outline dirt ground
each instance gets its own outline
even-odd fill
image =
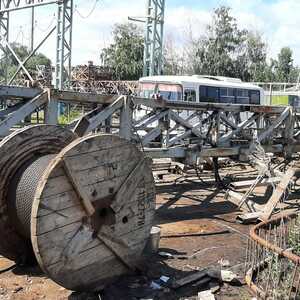
[[[159,251],[172,254],[174,258],[167,258],[156,255],[148,256],[145,263],[144,273],[129,275],[119,279],[115,283],[108,287],[99,295],[77,295],[57,285],[49,279],[36,267],[15,267],[13,262],[0,257],[0,299],[28,300],[47,299],[51,300],[72,299],[102,299],[106,300],[153,299],[197,299],[198,292],[210,288],[207,284],[202,285],[193,284],[177,290],[172,290],[166,286],[161,290],[155,290],[150,287],[152,281],[166,275],[171,280],[190,274],[194,270],[211,266],[220,267],[220,260],[229,260],[229,265],[225,269],[231,270],[243,278],[245,254],[247,245],[247,239],[250,226],[238,224],[234,221],[238,214],[236,207],[224,199],[224,191],[217,188],[210,173],[203,177],[204,181],[200,181],[197,177],[182,178],[178,175],[168,175],[157,183],[157,207],[155,223],[161,227],[161,237]],[[225,299],[244,300],[253,298],[246,286],[232,286],[224,283],[215,294],[216,299]],[[223,175],[229,173],[239,180],[250,179],[254,175],[251,171],[238,167],[225,169]]]

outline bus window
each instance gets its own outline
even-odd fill
[[[249,98],[249,90],[243,89],[237,89],[237,101],[235,101],[239,104],[248,104],[250,103]]]
[[[170,84],[158,84],[158,92],[161,96],[163,99],[173,101],[181,101],[182,99],[182,88],[180,85]]]
[[[259,105],[260,103],[260,91],[256,90],[250,90],[249,93],[250,100],[250,104],[255,104]]]
[[[153,83],[139,83],[139,96],[143,98],[151,98],[155,91],[155,84]]]
[[[200,102],[206,102],[206,94],[207,96],[206,87],[204,86],[200,86],[199,92],[199,96]]]
[[[219,88],[217,87],[204,86],[200,86],[200,102],[214,102],[218,103],[219,101]]]
[[[235,103],[235,90],[232,88],[220,88],[220,102],[223,103]]]
[[[184,101],[192,102],[196,102],[196,91],[193,89],[185,89],[184,94]]]

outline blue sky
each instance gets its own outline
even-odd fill
[[[282,46],[290,46],[294,52],[295,62],[300,65],[300,0],[294,0],[170,0],[166,0],[166,11],[165,16],[166,22],[165,35],[167,40],[174,39],[179,51],[188,41],[188,32],[192,32],[194,37],[201,36],[205,31],[205,26],[211,22],[212,9],[220,5],[226,5],[232,7],[232,12],[241,27],[260,32],[267,43],[270,56],[275,57]],[[75,64],[85,64],[89,59],[99,64],[99,57],[100,49],[108,45],[111,41],[111,31],[114,24],[118,22],[125,22],[129,16],[143,16],[145,12],[146,0],[99,0],[95,10],[90,18],[84,19],[78,15],[78,10],[82,16],[87,16],[94,4],[95,0],[74,0],[76,8],[74,19],[73,60]],[[11,41],[17,41],[28,45],[30,28],[28,15],[17,12],[11,15]],[[54,22],[56,10],[54,6],[37,9],[37,20],[36,25],[37,41],[41,39],[49,27]],[[55,55],[55,41],[54,36],[41,50],[53,60]]]

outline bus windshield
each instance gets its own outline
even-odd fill
[[[178,101],[182,100],[182,90],[183,90],[181,86],[177,84],[154,83],[146,83],[140,82],[139,85],[139,96],[145,98],[153,98],[155,94],[160,95],[163,99],[171,101]]]
[[[162,98],[166,100],[175,101],[182,100],[182,88],[180,85],[170,84],[158,84],[158,94],[160,94]]]
[[[151,98],[152,96],[155,92],[155,84],[153,83],[139,83],[139,96],[143,98]]]

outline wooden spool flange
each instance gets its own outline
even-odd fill
[[[32,245],[39,264],[49,277],[61,285],[71,290],[84,291],[99,290],[117,276],[125,273],[135,268],[149,237],[155,210],[155,188],[150,161],[130,142],[113,135],[93,135],[76,140],[65,148],[52,160],[39,183],[34,199],[31,220],[31,233]]]
[[[28,253],[31,249],[30,241],[25,240],[18,232],[15,225],[15,220],[9,215],[8,200],[7,196],[9,183],[15,174],[22,165],[37,155],[57,154],[66,146],[76,139],[76,135],[70,131],[58,126],[44,125],[37,125],[24,128],[17,131],[3,139],[0,143],[0,235],[1,239],[0,248],[0,254],[12,260],[17,260]]]

